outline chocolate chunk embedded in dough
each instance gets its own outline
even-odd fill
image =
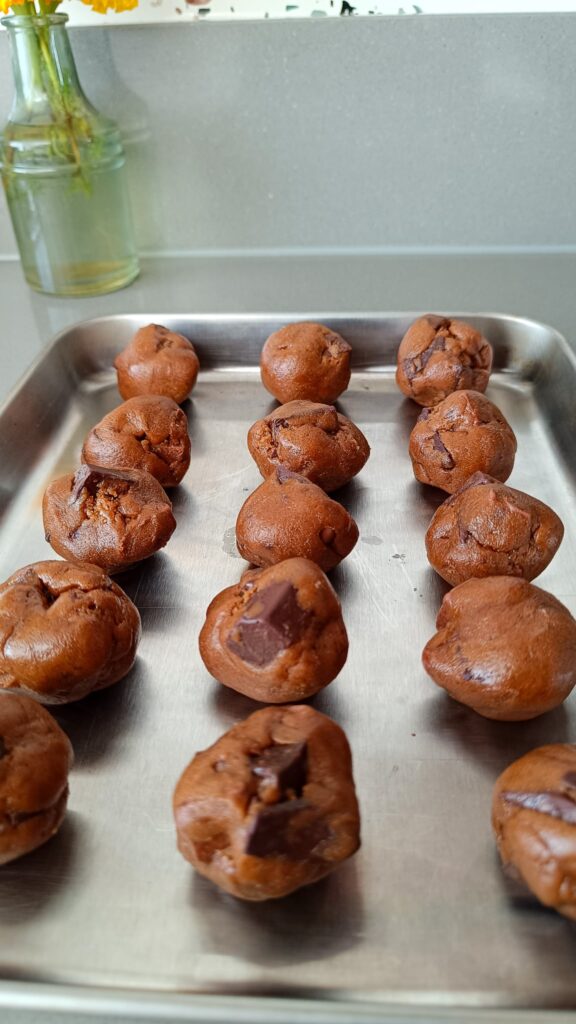
[[[284,560],[265,569],[247,571],[237,585],[224,589],[209,605],[199,639],[200,653],[208,671],[220,682],[254,699],[269,703],[278,703],[301,700],[313,695],[333,680],[346,662],[348,642],[339,601],[330,583],[320,568],[310,560],[298,558]]]
[[[297,590],[289,581],[285,580],[260,588],[248,604],[243,615],[238,621],[228,640],[228,647],[246,662],[259,666],[265,665],[272,661],[280,651],[288,648],[301,638],[310,614],[300,607],[297,600]]]

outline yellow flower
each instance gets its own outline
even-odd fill
[[[8,14],[11,7],[16,7],[22,4],[25,0],[0,0],[0,12],[3,14]]]
[[[134,9],[138,4],[138,0],[84,0],[82,1],[98,13],[105,14],[109,10],[113,10],[117,12]],[[7,0],[0,0],[0,5],[9,1]]]

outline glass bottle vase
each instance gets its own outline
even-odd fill
[[[97,295],[126,286],[138,275],[139,270],[125,177],[125,157],[116,123],[97,112],[86,98],[79,83],[66,25],[67,16],[62,14],[9,16],[1,21],[10,36],[15,92],[12,109],[0,141],[0,169],[26,281],[37,291],[61,295]]]

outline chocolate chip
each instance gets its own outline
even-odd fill
[[[248,603],[242,616],[236,624],[227,642],[228,648],[249,664],[260,666],[267,665],[283,650],[287,649],[300,640],[307,625],[311,613],[301,608],[297,600],[297,592],[290,582],[282,581],[270,585],[257,592]]]
[[[317,844],[330,836],[330,830],[324,822],[306,816],[302,822],[295,821],[300,813],[312,810],[312,806],[305,798],[264,806],[259,809],[252,822],[247,838],[245,852],[250,855],[260,857],[283,856],[295,860],[305,859],[310,856]]]
[[[330,546],[336,538],[336,531],[331,527],[326,527],[321,530],[319,535],[321,540],[326,546]]]
[[[432,442],[433,449],[442,453],[443,457],[441,461],[442,468],[446,470],[450,470],[454,468],[455,462],[451,454],[442,442],[438,431],[434,431]]]
[[[268,748],[261,754],[251,759],[251,772],[261,779],[265,790],[272,791],[283,797],[290,789],[300,797],[307,778],[307,746],[306,742],[289,744],[276,744]]]
[[[273,435],[281,428],[285,429],[291,426],[310,425],[318,426],[327,433],[335,433],[339,428],[337,409],[332,405],[319,403],[303,411],[299,409],[287,415],[279,415],[271,414],[268,418],[271,424]]]
[[[576,825],[576,801],[561,793],[549,791],[545,792],[524,792],[504,791],[501,795],[504,800],[515,805],[554,817],[572,825]]]
[[[423,408],[420,414],[417,419],[417,422],[425,421],[429,418],[431,411],[430,409],[425,407],[426,408]]]
[[[2,736],[0,736],[0,759],[1,759],[7,755],[8,751],[5,742]]]
[[[569,771],[563,775],[563,780],[570,788],[575,787],[576,789],[576,771]]]
[[[90,495],[95,496],[99,485],[106,479],[119,479],[129,481],[133,481],[137,478],[130,470],[110,469],[99,467],[86,463],[81,466],[76,472],[73,479],[70,500],[71,505],[76,503],[79,499],[83,490],[86,489]]]
[[[406,377],[410,382],[416,376],[419,371],[416,367],[414,362],[411,358],[407,358],[403,360],[403,369]]]
[[[425,369],[433,354],[438,351],[445,351],[446,343],[444,336],[437,336],[424,352],[421,353],[419,357],[420,361],[419,371]]]

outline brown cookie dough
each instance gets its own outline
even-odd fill
[[[348,641],[339,600],[325,575],[315,563],[303,558],[292,558],[255,573],[249,571],[239,583],[222,591],[211,603],[199,639],[200,652],[206,668],[218,681],[247,696],[266,703],[294,702],[308,698],[330,683],[342,669],[347,657]]]
[[[358,538],[358,526],[342,505],[327,496],[319,487],[303,477],[280,468],[254,491],[246,500],[239,513],[236,525],[236,537],[238,550],[245,559],[258,566],[265,567],[290,558],[301,557],[314,561],[326,572],[333,568],[350,553]]]
[[[541,903],[576,921],[576,744],[552,744],[532,751],[509,766],[499,777],[494,788],[492,810],[492,823],[501,859],[509,874],[525,883]]]
[[[43,561],[21,568],[0,586],[0,688],[21,691],[45,703],[64,703],[80,699],[89,693],[111,685],[125,676],[134,664],[141,629],[139,612],[123,591],[97,566],[86,563]]]
[[[123,399],[129,399],[139,395],[161,395],[181,403],[187,398],[196,383],[199,367],[199,361],[193,346],[187,338],[160,325],[151,324],[138,330],[131,342],[115,359],[114,364],[117,371],[118,389]]]
[[[281,406],[264,418],[253,424],[248,433],[248,448],[263,477],[268,477],[280,466],[304,476],[328,492],[335,490],[347,483],[362,469],[370,454],[368,442],[357,426],[330,405],[303,401],[293,401]]]
[[[495,576],[484,579],[470,579],[445,595],[436,623],[438,631],[423,650],[423,664],[429,675],[454,698],[487,718],[506,721],[520,721],[534,718],[560,705],[568,696],[576,683],[576,620],[556,598],[524,580],[503,576]]]
[[[230,730],[208,749],[196,755],[184,772],[176,788],[173,801],[179,851],[203,875],[228,892],[240,898],[256,901],[282,897],[325,876],[359,848],[359,812],[354,787],[350,749],[344,733],[332,720],[309,707],[264,708]]]
[[[46,539],[57,553],[68,560],[94,563],[109,572],[118,572],[158,551],[167,543],[176,526],[171,503],[160,484],[148,473],[137,470],[122,470],[102,469],[85,464],[75,473],[58,478],[48,486],[43,498],[43,516]]]
[[[468,579],[497,575],[518,576],[530,581],[538,576],[549,564],[561,542],[564,530],[561,520],[546,504],[523,492],[511,488],[482,473],[477,473],[470,477],[460,490],[446,500],[436,511],[426,534],[426,547],[429,561],[436,571],[451,585],[456,585]]]
[[[0,699],[0,866],[38,848],[57,832],[65,815],[68,793],[68,775],[73,759],[72,747],[67,737],[49,713],[33,700],[21,695],[1,694]]]
[[[396,379],[398,387],[408,397],[424,406],[435,406],[450,394],[458,390],[471,390],[482,392],[486,391],[492,364],[492,349],[488,341],[474,328],[466,322],[429,314],[415,321],[407,331],[399,347]]]
[[[473,391],[459,391],[450,395],[435,408],[423,410],[410,434],[409,451],[416,479],[451,493],[458,491],[469,477],[479,471],[504,482],[512,471],[517,445],[514,433],[500,410],[483,395]]]
[[[82,461],[101,467],[137,469],[150,473],[164,487],[174,487],[180,483],[190,464],[190,441],[185,414],[172,399],[156,395],[143,395],[128,400],[105,416],[90,432],[85,440],[82,451]]]
[[[264,387],[282,403],[300,400],[323,403],[333,403],[348,386],[351,374],[350,363],[351,346],[338,334],[322,324],[307,322],[290,324],[273,333],[264,344],[260,361],[261,377]]]

